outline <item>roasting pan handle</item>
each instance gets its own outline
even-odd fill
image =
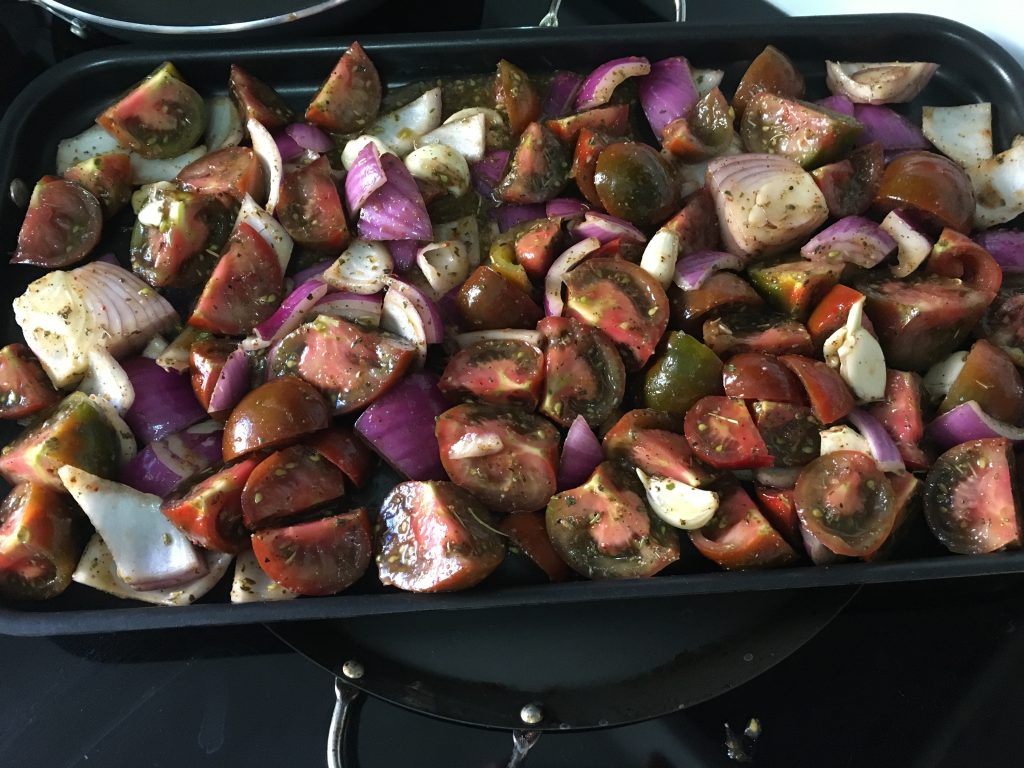
[[[538,24],[539,27],[558,27],[558,15],[562,0],[551,0],[548,12],[542,18]],[[673,0],[675,21],[681,23],[686,21],[686,0]]]
[[[354,743],[355,732],[357,731],[359,707],[362,700],[362,692],[337,677],[335,681],[336,701],[329,730],[327,748],[327,768],[357,768],[357,755]],[[513,747],[511,756],[506,764],[506,768],[523,768],[527,754],[539,738],[542,732],[535,730],[517,730],[512,733]]]

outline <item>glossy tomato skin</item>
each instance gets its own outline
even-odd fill
[[[357,131],[369,125],[376,117],[380,107],[382,92],[380,78],[374,65],[358,42],[354,42],[341,57],[307,109],[305,115],[307,121],[334,133],[347,133]]]
[[[271,380],[246,394],[232,411],[225,424],[223,439],[223,455],[226,462],[260,449],[280,447],[327,428],[330,423],[330,410],[326,401],[312,385],[293,375]]]
[[[282,180],[279,203],[274,213],[295,242],[311,250],[328,255],[338,255],[349,245],[350,233],[338,189],[331,174],[331,169],[327,156],[322,156],[313,162],[285,174]]]
[[[453,401],[474,400],[498,406],[517,406],[533,411],[539,403],[544,383],[544,355],[541,349],[528,342],[514,339],[488,339],[473,344],[459,351],[450,358],[439,383],[440,390]]]
[[[987,303],[991,303],[999,292],[1003,276],[1002,269],[992,256],[978,244],[956,230],[947,228],[943,230],[934,246],[925,266],[928,273],[961,280],[984,296]]]
[[[571,569],[558,555],[550,541],[546,528],[544,510],[534,512],[520,512],[507,515],[499,523],[499,530],[510,538],[510,543],[522,551],[542,570],[551,582],[559,582],[567,580],[572,574]]]
[[[455,483],[471,493],[493,511],[504,513],[534,511],[543,508],[556,490],[560,435],[557,429],[544,418],[519,410],[482,404],[465,403],[442,413],[437,419],[435,431],[444,469]],[[479,450],[463,447],[472,444],[484,445],[488,440],[495,443]]]
[[[751,98],[744,107],[740,131],[744,146],[749,152],[778,154],[789,158],[809,170],[842,158],[852,147],[863,127],[855,118],[828,109],[822,106],[784,97],[765,91]]]
[[[19,233],[17,249],[11,259],[13,264],[28,264],[50,268],[68,267],[83,260],[99,242],[102,226],[102,210],[95,196],[80,184],[52,176],[44,176],[36,185],[31,196],[28,210]]]
[[[864,299],[864,295],[858,291],[845,285],[840,284],[834,286],[817,304],[806,323],[816,350],[820,350],[829,336],[837,330],[846,324],[850,310],[857,302]],[[864,316],[862,320],[863,327],[874,335],[870,319]]]
[[[815,306],[836,286],[844,270],[844,263],[832,261],[788,260],[785,256],[780,262],[753,265],[748,270],[748,276],[751,282],[766,300],[771,307],[787,316],[803,321],[807,319]]]
[[[1010,357],[985,339],[974,342],[959,374],[953,382],[948,393],[938,408],[939,413],[944,413],[969,400],[974,400],[989,415],[1001,421],[1017,425],[1024,417],[1024,381]]]
[[[376,536],[377,563],[382,584],[413,592],[436,592],[460,590],[474,586],[493,572],[506,556],[504,539],[492,530],[494,521],[490,512],[470,494],[453,483],[442,481],[408,481],[397,485],[382,503]]]
[[[321,316],[293,333],[304,334],[305,346],[298,360],[296,371],[301,377],[324,392],[332,403],[336,414],[347,413],[367,405],[396,384],[417,358],[414,346],[404,339],[388,332],[366,329],[342,319]]]
[[[722,363],[712,351],[691,336],[679,331],[671,331],[662,349],[644,375],[643,394],[644,405],[682,417],[692,404],[704,396],[722,393]]]
[[[364,443],[357,439],[352,429],[342,425],[335,425],[324,431],[317,433],[305,441],[305,444],[317,450],[328,461],[341,470],[348,479],[358,488],[362,488],[368,480],[377,462],[376,456]]]
[[[189,353],[189,365],[192,388],[196,398],[205,409],[210,413],[210,403],[213,391],[230,354],[236,350],[238,345],[233,341],[216,337],[197,340],[191,345]]]
[[[1018,366],[1024,367],[1024,275],[1006,274],[999,292],[982,319],[978,329],[979,334],[1008,354]]]
[[[767,92],[793,98],[803,97],[805,86],[803,76],[790,59],[778,49],[769,45],[750,64],[737,87],[732,104],[738,118],[742,117],[748,103],[759,93]]]
[[[598,196],[604,208],[608,213],[640,226],[659,224],[669,217],[678,207],[679,200],[671,169],[667,163],[654,148],[639,142],[619,142],[609,146],[602,151],[595,166],[594,184]]]
[[[369,519],[365,509],[361,509],[317,520],[257,532],[252,535],[253,551],[260,566],[272,579],[286,588],[299,594],[317,596],[335,594],[348,588],[364,574],[370,563],[372,555],[372,536]]]
[[[863,558],[867,561],[872,562],[890,559],[898,554],[903,545],[911,536],[919,521],[923,519],[922,504],[923,481],[910,472],[901,472],[897,473],[887,473],[894,494],[895,519],[892,532],[879,549]]]
[[[540,308],[527,293],[503,277],[492,266],[482,265],[474,270],[458,291],[457,302],[460,313],[467,327],[473,330],[490,330],[502,328],[533,328],[544,315]]]
[[[11,419],[18,419],[33,415],[54,405],[59,401],[60,397],[40,365],[38,360],[24,344],[14,343],[0,349],[0,418]]]
[[[601,444],[608,459],[626,463],[653,477],[662,477],[678,481],[694,487],[706,487],[714,478],[714,474],[693,457],[690,447],[682,431],[682,420],[678,417],[663,411],[646,408],[629,411],[623,415],[604,436]]]
[[[837,451],[820,457],[806,466],[799,476],[794,491],[794,502],[801,521],[822,544],[835,554],[858,557],[868,555],[876,551],[890,534],[895,522],[894,496],[890,482],[870,456],[856,451]]]
[[[99,203],[105,219],[109,219],[123,208],[130,201],[133,188],[131,162],[129,155],[123,152],[108,152],[82,161],[67,169],[64,174],[64,178],[79,184],[93,194]]]
[[[728,570],[740,570],[776,567],[786,565],[797,559],[795,551],[770,524],[744,489],[737,486],[720,494],[719,507],[711,521],[701,529],[688,532],[692,542],[702,555]]]
[[[161,506],[162,513],[195,544],[210,550],[238,554],[249,547],[249,535],[243,523],[241,496],[246,482],[260,462],[260,457],[249,457],[223,468],[181,493],[177,493],[164,500]]]
[[[618,346],[628,370],[639,370],[650,359],[668,324],[669,308],[667,295],[659,282],[646,271],[634,264],[620,259],[591,258],[573,269],[565,279],[567,289],[566,314],[600,330]]]
[[[561,221],[556,218],[546,218],[534,223],[516,238],[514,246],[517,262],[531,278],[539,280],[543,278],[560,251],[563,239]]]
[[[237,146],[223,148],[208,154],[184,167],[176,177],[182,188],[189,191],[213,195],[225,194],[241,202],[247,194],[258,201],[266,199],[266,181],[262,165],[251,148]]]
[[[738,311],[719,318],[713,318],[704,322],[702,329],[704,343],[723,359],[742,352],[757,352],[778,356],[793,354],[809,356],[813,353],[813,343],[805,325],[796,320],[758,311]]]
[[[147,158],[174,158],[199,143],[206,125],[206,110],[202,97],[183,80],[173,64],[165,62],[97,118],[96,122],[116,137],[121,145]]]
[[[882,212],[887,212],[895,208],[909,209],[937,228],[949,228],[964,233],[970,232],[975,206],[973,187],[965,171],[954,162],[936,153],[927,151],[913,151],[901,154],[891,160],[886,167],[874,200],[874,206]]]
[[[15,599],[49,599],[66,590],[81,553],[86,527],[81,514],[67,496],[38,484],[24,483],[15,486],[0,505],[0,596]]]
[[[803,405],[806,399],[803,388],[795,375],[774,356],[758,352],[742,352],[732,356],[724,365],[722,375],[724,393],[729,397],[747,400],[762,400]]]
[[[750,469],[773,466],[773,460],[764,441],[758,431],[744,401],[718,396],[709,396],[701,399],[688,410],[684,423],[684,432],[694,454],[701,460],[713,467],[720,469]]]
[[[540,406],[541,412],[563,427],[569,427],[577,415],[583,415],[592,428],[597,428],[611,416],[622,401],[625,390],[625,368],[619,353],[603,333],[574,319],[553,316],[544,318],[536,327],[545,335],[545,383],[544,396]]]
[[[931,466],[933,457],[928,446],[923,444],[925,433],[925,422],[922,404],[922,382],[918,374],[889,369],[887,373],[884,401],[868,405],[868,412],[880,422],[895,442],[908,469],[916,471],[926,470]]]
[[[779,360],[796,375],[806,391],[814,415],[823,425],[830,425],[848,415],[856,405],[854,397],[846,383],[836,370],[819,361],[798,355],[784,355]]]
[[[569,170],[569,160],[566,150],[550,130],[539,123],[533,122],[525,128],[513,155],[509,172],[494,191],[495,197],[503,202],[520,204],[539,203],[554,198],[567,183]]]
[[[292,445],[275,452],[263,459],[247,478],[241,497],[242,516],[246,527],[251,530],[272,526],[301,513],[326,505],[341,498],[345,493],[344,474],[334,464],[326,460],[316,449],[303,445]]]
[[[571,178],[575,181],[577,187],[589,203],[597,207],[604,207],[597,192],[594,181],[597,160],[603,150],[615,142],[614,138],[602,132],[583,127],[580,131],[576,141],[570,173]]]
[[[294,113],[281,96],[271,87],[236,64],[231,64],[229,86],[232,97],[241,112],[243,121],[254,119],[270,131],[275,131],[294,121]]]
[[[732,272],[718,272],[709,277],[699,289],[684,291],[673,284],[669,288],[668,293],[671,313],[670,326],[673,330],[682,330],[696,336],[700,335],[704,321],[712,316],[723,314],[742,307],[758,308],[764,305],[763,298],[744,280]]]
[[[540,96],[526,72],[504,59],[498,62],[494,88],[496,106],[508,115],[509,129],[513,137],[519,136],[524,130],[540,116],[541,106]]]
[[[720,243],[720,230],[717,212],[712,196],[705,186],[688,197],[680,211],[670,218],[663,226],[677,236],[680,242],[680,257],[699,251],[717,249]]]
[[[679,118],[666,125],[660,137],[664,150],[687,163],[694,163],[706,160],[725,150],[733,139],[732,115],[727,101],[717,86],[701,97],[688,116]]]
[[[979,554],[1021,546],[1021,513],[1016,485],[1016,467],[1011,444],[1002,437],[970,441],[953,447],[939,457],[928,472],[924,489],[924,512],[928,524],[936,538],[951,551],[960,554]]]
[[[756,500],[764,516],[775,530],[798,552],[803,548],[799,520],[796,510],[792,489],[785,489],[771,488],[759,485],[755,487]]]
[[[753,404],[754,417],[757,428],[774,462],[773,466],[783,468],[802,467],[820,454],[820,431],[821,426],[808,407],[784,403],[758,401]]]
[[[590,579],[633,578],[653,576],[679,558],[680,554],[678,537],[675,531],[650,512],[645,501],[644,490],[630,470],[615,463],[606,462],[599,465],[584,486],[560,493],[551,498],[546,511],[546,524],[549,537],[557,553],[573,570]]]
[[[550,130],[563,142],[575,142],[581,134],[583,129],[611,136],[623,136],[629,132],[629,104],[614,104],[588,110],[562,118],[547,120],[544,125]]]

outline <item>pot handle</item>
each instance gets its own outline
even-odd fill
[[[539,27],[558,27],[558,15],[562,0],[551,0],[548,12],[542,18],[538,24]],[[686,21],[686,0],[673,0],[675,17],[674,18],[676,22],[681,23]]]
[[[357,768],[357,757],[353,741],[358,725],[358,715],[363,693],[358,689],[344,682],[339,676],[335,681],[336,701],[328,734],[327,753],[327,768]],[[516,730],[512,732],[513,746],[512,753],[505,768],[520,768],[524,766],[527,754],[540,737],[541,732],[536,730]]]

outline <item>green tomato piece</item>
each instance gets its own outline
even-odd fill
[[[806,320],[820,300],[838,283],[845,266],[843,262],[814,262],[801,258],[790,261],[754,265],[748,269],[748,276],[751,283],[773,308],[791,317]]]
[[[863,127],[856,119],[821,106],[764,92],[757,95],[749,104],[744,112],[740,131],[744,146],[751,152],[779,154],[790,158],[808,170],[843,158],[852,148]]]
[[[666,347],[657,357],[645,376],[643,393],[645,407],[683,416],[693,403],[705,396],[722,393],[722,362],[710,349],[693,337],[683,332],[673,332],[668,335]]]

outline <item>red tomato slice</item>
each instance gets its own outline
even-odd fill
[[[189,355],[192,388],[196,398],[205,409],[210,413],[210,403],[213,391],[230,354],[236,350],[238,345],[233,341],[217,338],[199,339],[191,345]]]
[[[121,210],[130,200],[133,191],[131,161],[129,155],[123,152],[109,152],[85,160],[67,169],[64,173],[65,179],[79,184],[91,193],[99,203],[107,220]]]
[[[878,549],[890,534],[895,522],[894,496],[890,482],[869,455],[855,451],[837,451],[820,457],[803,469],[794,488],[794,500],[801,523],[828,549],[838,555],[859,557],[871,554]]]
[[[519,406],[531,411],[536,409],[542,393],[544,380],[544,355],[540,349],[529,342],[511,339],[490,339],[478,342],[459,351],[450,358],[439,383],[439,389],[452,400],[475,400],[499,406]]]
[[[837,330],[846,324],[850,310],[856,302],[865,298],[863,294],[842,284],[837,284],[821,300],[812,313],[807,323],[807,327],[816,350],[820,350],[828,337]],[[874,335],[873,328],[868,317],[864,316],[862,320],[863,327]]]
[[[757,352],[741,352],[728,360],[723,369],[723,385],[725,394],[729,397],[751,400],[761,400],[797,404],[802,404],[806,400],[803,388],[794,374],[773,356]]]
[[[241,498],[243,489],[249,477],[260,462],[260,458],[248,458],[224,468],[193,486],[182,494],[166,499],[161,506],[162,513],[193,542],[207,549],[236,554],[249,547],[249,535],[243,523]]]
[[[489,330],[507,328],[533,328],[545,314],[529,295],[503,276],[491,266],[481,265],[474,270],[458,290],[457,301],[460,314],[468,328],[475,330]]]
[[[728,570],[738,570],[775,567],[788,564],[796,559],[796,553],[767,520],[742,487],[737,487],[721,495],[719,507],[711,521],[701,529],[689,532],[690,540],[702,555]]]
[[[661,226],[676,234],[680,242],[680,257],[702,250],[716,249],[720,243],[720,231],[717,213],[713,199],[705,186],[690,196],[681,210]]]
[[[575,142],[583,129],[619,137],[626,135],[629,131],[629,104],[614,104],[589,110],[558,119],[550,119],[545,122],[546,127],[550,130],[563,142]]]
[[[283,276],[277,254],[260,234],[248,223],[242,222],[237,227],[210,278],[207,282],[188,321],[189,325],[215,333],[234,336],[246,334],[273,313],[282,299]]]
[[[572,572],[568,566],[557,554],[548,536],[545,521],[545,514],[542,510],[534,512],[518,512],[505,516],[499,524],[499,530],[510,538],[511,542],[525,553],[547,576],[550,582],[558,582],[567,580]]]
[[[774,462],[773,466],[781,468],[793,468],[802,467],[820,454],[820,424],[813,416],[810,408],[804,406],[785,403],[758,401],[753,404],[757,428],[763,439]]]
[[[55,389],[36,358],[26,346],[16,342],[0,349],[0,418],[11,419],[20,419],[39,412],[54,405],[60,400],[60,396]]]
[[[380,78],[374,65],[358,42],[353,42],[339,60],[323,85],[313,99],[305,113],[306,120],[332,132],[341,133],[355,132],[367,126],[375,119],[380,108],[382,93]]]
[[[416,348],[404,339],[386,332],[366,329],[342,319],[322,316],[305,328],[306,345],[299,358],[297,370],[302,378],[328,393],[337,414],[350,412],[367,405],[395,385],[416,359]]]
[[[625,460],[648,475],[673,479],[695,487],[702,487],[714,480],[714,474],[693,459],[690,447],[682,433],[682,424],[680,420],[664,412],[651,409],[636,409],[624,414],[605,435],[602,444],[607,458]]]
[[[718,272],[709,277],[699,289],[684,291],[673,284],[669,289],[672,320],[671,327],[681,329],[692,335],[700,337],[705,319],[712,315],[724,315],[741,307],[760,307],[764,305],[763,298],[744,280],[732,272]]]
[[[326,460],[316,449],[303,445],[293,445],[271,454],[253,470],[246,481],[241,497],[242,514],[245,526],[252,530],[274,525],[287,518],[331,503],[344,495],[344,474],[332,463]]]
[[[926,263],[926,272],[961,280],[987,298],[985,303],[991,303],[997,294],[1001,285],[1003,276],[1001,267],[987,251],[968,237],[950,228],[946,228],[941,233]]]
[[[603,150],[615,142],[614,138],[582,126],[576,142],[573,159],[570,171],[570,175],[585,198],[593,205],[599,208],[603,207],[594,182],[597,160]]]
[[[868,406],[868,412],[881,422],[883,426],[896,443],[907,468],[913,470],[926,470],[932,465],[932,458],[921,445],[925,429],[922,410],[921,387],[921,379],[917,374],[889,369],[887,373],[884,401]]]
[[[925,481],[924,510],[929,527],[942,544],[953,552],[961,554],[980,554],[1019,546],[1021,542],[1021,512],[1017,503],[1016,470],[1011,444],[1001,437],[971,441],[955,446],[940,456],[929,471]]]
[[[370,563],[372,554],[372,535],[368,516],[365,509],[359,509],[323,519],[257,532],[252,535],[253,551],[260,566],[272,579],[286,588],[300,594],[317,596],[335,594],[348,588],[364,574]]]
[[[755,493],[761,510],[774,529],[779,532],[797,552],[802,548],[799,520],[796,510],[793,490],[772,488],[761,486],[755,486]]]
[[[334,256],[343,251],[350,241],[350,234],[338,190],[331,173],[331,168],[327,156],[321,156],[315,161],[286,174],[282,181],[278,206],[275,210],[276,215],[295,242],[308,248]]]
[[[798,355],[784,355],[780,359],[797,377],[805,389],[815,417],[825,425],[832,424],[848,415],[856,405],[855,399],[845,382],[836,370],[819,361]]]
[[[329,429],[319,433],[305,441],[306,445],[318,451],[330,462],[340,469],[357,488],[362,488],[369,478],[370,473],[377,463],[376,455],[363,443],[356,438],[352,429],[346,426],[336,425]]]
[[[660,283],[644,269],[632,263],[618,259],[597,259],[591,258],[571,271],[565,280],[567,287],[566,314],[603,331],[618,347],[628,368],[633,371],[642,368],[650,358],[667,327],[669,316],[668,298]]]
[[[250,147],[226,147],[210,153],[184,167],[176,177],[181,186],[186,190],[213,195],[226,194],[240,202],[247,194],[258,200],[266,200],[266,182],[262,166]]]
[[[569,170],[569,160],[566,150],[555,136],[546,128],[539,123],[534,122],[525,127],[512,157],[510,168],[506,176],[495,190],[495,196],[503,202],[520,204],[539,203],[554,198],[567,183]]]
[[[254,119],[270,131],[275,131],[284,127],[294,121],[294,113],[280,95],[272,88],[237,65],[231,64],[229,86],[232,96],[241,111],[243,120]]]
[[[446,411],[438,417],[435,428],[442,463],[451,480],[478,498],[490,509],[504,513],[541,510],[556,490],[560,435],[556,428],[540,416],[512,409],[503,409],[488,405],[466,403]]]
[[[223,456],[225,461],[230,461],[242,455],[264,448],[277,448],[299,440],[304,437],[327,428],[330,422],[330,409],[318,391],[305,381],[292,375],[271,380],[246,394],[232,411],[225,424],[223,439]]]
[[[102,210],[95,196],[80,184],[51,176],[44,176],[35,186],[18,238],[17,248],[10,263],[29,264],[49,268],[62,268],[81,262],[99,242],[102,225]]]
[[[523,70],[503,59],[498,64],[494,86],[495,100],[498,107],[503,109],[508,117],[510,131],[513,137],[520,135],[528,125],[539,118],[541,107],[540,98],[529,77]]]
[[[695,403],[687,412],[684,423],[684,433],[695,455],[700,459],[713,467],[721,469],[750,469],[772,466],[773,460],[751,417],[744,401],[720,396],[707,396]]]
[[[737,312],[706,321],[702,329],[704,343],[721,357],[742,352],[759,352],[772,355],[813,355],[813,344],[805,326],[797,321],[755,312]]]
[[[915,503],[917,495],[923,488],[923,482],[909,472],[887,473],[893,491],[894,499],[893,503],[895,520],[892,532],[880,548],[863,559],[869,561],[886,560],[896,554],[903,540],[907,537],[920,510],[920,505]]]
[[[531,278],[542,279],[559,253],[562,239],[562,224],[558,218],[548,218],[535,223],[517,238],[514,245],[517,262]]]
[[[82,550],[83,517],[67,496],[35,483],[23,483],[15,486],[0,505],[0,597],[33,600],[52,598],[64,591],[68,586]]]
[[[452,591],[472,587],[488,576],[504,559],[506,551],[503,538],[492,530],[493,518],[490,512],[470,494],[452,483],[440,481],[408,481],[397,485],[382,503],[377,542],[380,579],[383,584],[414,592]]]
[[[1017,368],[1007,354],[982,338],[972,346],[962,369],[952,384],[947,395],[939,407],[939,413],[944,413],[967,401],[974,400],[989,415],[1001,421],[1017,425],[1024,417],[1024,382]]]

